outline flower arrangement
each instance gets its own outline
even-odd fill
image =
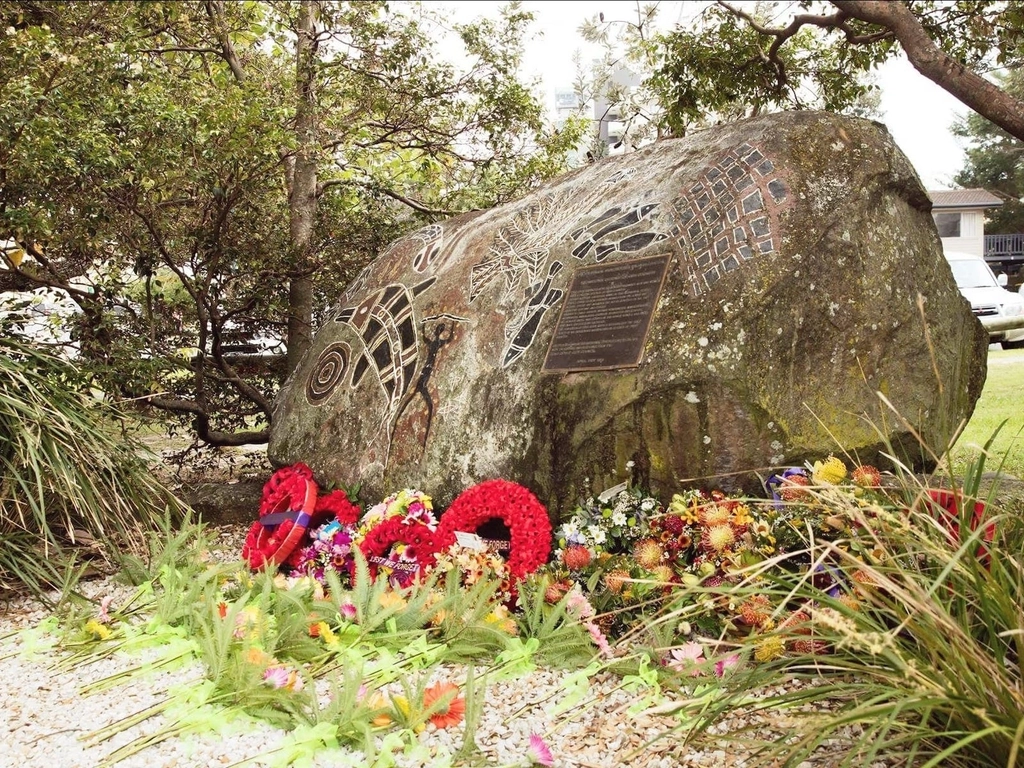
[[[431,497],[416,489],[405,488],[389,496],[379,503],[370,508],[359,522],[359,535],[364,535],[371,529],[385,520],[394,517],[399,517],[410,522],[419,522],[425,525],[433,532],[437,529],[438,521],[434,513]]]
[[[558,528],[557,542],[560,552],[574,546],[585,547],[593,556],[600,553],[619,554],[629,552],[635,541],[647,534],[649,520],[662,511],[663,507],[659,500],[648,495],[637,487],[621,485],[608,490],[596,497],[591,496],[580,501],[571,513],[568,521]]]
[[[544,564],[550,554],[551,538],[551,525],[547,511],[534,494],[521,485],[501,478],[483,482],[466,490],[456,498],[442,516],[438,530],[437,543],[439,548],[447,549],[457,542],[457,533],[476,534],[496,522],[508,532],[508,542],[506,564],[509,576],[513,584]]]
[[[310,531],[309,536],[311,540],[308,545],[298,548],[288,560],[291,576],[308,576],[325,585],[327,571],[334,571],[344,580],[351,574],[354,561],[353,551],[356,532],[353,524],[345,524],[337,519],[333,519]]]
[[[405,587],[424,574],[433,566],[437,549],[436,534],[438,521],[434,513],[431,498],[417,489],[405,488],[391,495],[369,509],[359,522],[355,535],[359,547],[367,561],[372,578],[385,575],[394,586]]]
[[[883,490],[880,470],[870,465],[860,465],[851,472],[840,459],[830,455],[825,461],[816,461],[807,468],[792,467],[770,477],[765,484],[772,501],[762,506],[762,515],[771,531],[772,544],[778,553],[793,552],[805,548],[811,539],[834,541],[841,538],[850,540],[850,546],[856,551],[860,549],[857,521],[848,512],[855,507],[870,514],[873,509],[895,506]]]
[[[289,576],[310,576],[321,584],[325,584],[327,570],[333,570],[346,580],[351,573],[354,565],[353,547],[356,535],[356,522],[360,515],[360,507],[350,501],[345,491],[340,489],[318,497],[304,546],[296,547],[284,563]]]
[[[471,588],[484,578],[490,577],[500,581],[500,586],[494,597],[495,602],[508,603],[512,598],[513,584],[505,560],[493,549],[472,549],[456,543],[437,555],[434,570],[440,574],[446,585],[454,578],[461,587]]]
[[[706,492],[697,488],[674,495],[666,513],[652,524],[653,541],[646,542],[638,560],[643,564],[654,559],[657,553],[679,574],[689,573],[705,579],[720,579],[745,566],[762,559],[765,547],[762,537],[770,541],[771,533],[750,505],[743,499],[731,498],[720,491]]]
[[[260,518],[250,528],[242,550],[242,558],[247,561],[253,570],[265,567],[277,567],[285,561],[302,539],[312,518],[317,500],[318,489],[308,466],[300,463],[276,471],[264,486],[259,510]]]

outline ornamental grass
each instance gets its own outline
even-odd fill
[[[181,513],[181,506],[154,477],[140,457],[143,449],[116,429],[120,415],[111,406],[91,396],[84,376],[71,364],[13,338],[0,336],[0,589],[27,584],[44,600],[46,587],[60,584],[71,561],[69,545],[97,544],[104,556],[114,558],[121,552],[142,546],[145,533],[166,513]]]
[[[763,633],[753,633],[736,647],[748,664],[722,680],[722,688],[680,713],[680,732],[687,741],[708,738],[708,729],[738,711],[771,713],[783,727],[770,739],[762,728],[733,730],[724,739],[753,753],[752,765],[797,765],[824,746],[841,739],[847,746],[835,765],[862,766],[884,758],[890,766],[1024,766],[1024,668],[1021,657],[1024,634],[1024,528],[1019,517],[1004,514],[978,498],[985,450],[964,477],[955,521],[930,501],[944,495],[904,474],[902,491],[912,499],[907,509],[867,511],[855,502],[835,511],[853,518],[870,546],[855,553],[848,540],[823,541],[808,535],[801,557],[809,566],[794,570],[780,559],[777,566],[751,569],[729,597],[739,605],[757,596],[776,606]],[[983,520],[974,519],[975,507],[988,507]],[[826,568],[831,577],[824,585],[820,577]]]

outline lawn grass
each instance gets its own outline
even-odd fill
[[[993,349],[989,352],[987,379],[971,419],[950,454],[953,473],[958,477],[962,476],[970,458],[976,455],[1001,424],[1006,422],[993,444],[991,454],[986,460],[986,469],[995,471],[1003,461],[1002,472],[1024,480],[1024,408],[1022,404],[1022,391],[1024,387],[1024,350],[1009,350]]]

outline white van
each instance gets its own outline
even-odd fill
[[[1024,295],[1005,290],[1006,276],[1002,274],[998,280],[983,257],[971,254],[946,251],[945,256],[951,268],[955,281],[963,296],[970,302],[973,312],[987,329],[991,329],[993,323],[1002,319],[1020,318],[1022,327],[1010,330],[990,330],[990,343],[1001,343],[1004,349],[1014,349],[1024,347]]]

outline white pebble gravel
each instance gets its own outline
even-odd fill
[[[204,670],[195,662],[149,673],[103,690],[83,692],[91,684],[159,656],[159,649],[113,655],[68,669],[57,669],[57,662],[67,655],[38,646],[40,633],[29,630],[48,615],[34,602],[18,600],[0,606],[0,768],[97,768],[116,750],[144,735],[156,733],[170,721],[157,714],[101,742],[92,734],[160,703],[172,688],[201,683]],[[565,768],[610,768],[623,765],[651,768],[686,766],[740,768],[748,763],[738,746],[712,743],[704,749],[681,750],[679,738],[671,734],[646,747],[647,741],[670,730],[676,722],[672,717],[629,713],[637,698],[622,688],[620,679],[607,674],[591,677],[587,703],[566,708],[564,690],[571,671],[537,670],[516,679],[490,683],[484,694],[485,708],[475,733],[476,763],[498,766],[524,765],[531,733],[542,735],[552,751],[556,765]],[[288,744],[288,732],[242,716],[214,733],[169,737],[117,763],[120,768],[204,768],[234,765],[250,758],[254,766],[287,766],[284,756],[273,752]],[[398,757],[399,768],[452,765],[451,757],[462,745],[462,729],[437,730],[430,727],[420,735],[417,755]],[[763,717],[765,738],[777,738],[783,725],[776,716],[738,713],[715,728],[720,732],[760,723],[754,717]],[[313,759],[312,768],[368,765],[362,752],[327,748]],[[82,582],[83,592],[93,599],[113,594],[115,605],[131,593],[108,578]],[[806,764],[806,768],[822,768],[835,764],[843,744],[835,744]],[[460,670],[441,668],[434,673],[438,679],[460,680]]]

